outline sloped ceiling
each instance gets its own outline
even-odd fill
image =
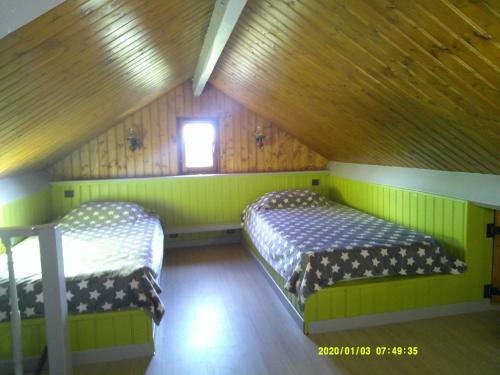
[[[331,160],[361,163],[500,174],[500,1],[431,0],[403,1],[370,0],[360,1],[297,1],[249,0],[240,20],[223,53],[211,81],[217,87],[277,122],[286,130]]]
[[[341,1],[249,0],[211,79],[213,85],[274,122],[324,156],[339,161],[500,174],[500,1],[430,0],[401,1],[369,0]],[[119,119],[192,76],[214,4],[214,0],[123,0],[83,0],[65,2],[0,41],[0,177],[45,167],[116,123]]]
[[[175,1],[149,0],[106,1],[100,0],[67,1],[11,34],[0,41],[0,177],[45,166],[114,124],[118,118],[148,102],[153,98],[191,77],[199,54],[208,25],[214,1],[182,0]]]
[[[8,34],[28,23],[53,8],[62,3],[65,0],[46,0],[42,1],[38,0],[25,0],[21,1],[17,0],[0,0],[0,6],[2,11],[0,13],[0,38],[2,38]]]

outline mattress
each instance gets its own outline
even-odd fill
[[[139,307],[149,311],[154,321],[159,325],[164,313],[164,307],[160,298],[159,276],[161,272],[163,253],[163,231],[158,218],[134,203],[116,202],[87,202],[73,210],[59,222],[62,234],[62,243],[68,307],[69,313],[81,313],[113,311]],[[30,237],[13,247],[13,256],[21,315],[23,319],[43,316],[43,295],[41,277],[39,244],[37,237]],[[7,258],[3,253],[0,257],[0,322],[9,320],[10,306],[9,300]]]
[[[261,255],[269,264],[285,281],[285,289],[297,295],[302,309],[307,297],[323,288],[331,286],[340,281],[392,276],[426,275],[431,274],[458,274],[466,271],[466,266],[464,262],[448,253],[442,245],[430,236],[367,214],[344,205],[315,197],[311,199],[307,191],[272,192],[248,206],[242,216],[244,229]],[[272,194],[278,194],[278,199],[274,198]]]

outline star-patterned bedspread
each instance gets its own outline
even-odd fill
[[[69,313],[79,313],[112,311],[133,308],[143,308],[150,311],[155,322],[159,324],[164,313],[164,308],[159,296],[161,292],[158,281],[161,270],[163,255],[163,232],[159,219],[136,204],[123,202],[87,202],[73,210],[60,221],[67,294],[68,309]],[[37,237],[30,237],[13,247],[13,253],[20,309],[22,318],[43,317],[43,297],[41,277],[39,244]],[[0,257],[0,322],[10,320],[10,309],[8,286],[7,256],[3,253]]]
[[[391,276],[420,275],[441,273],[458,274],[466,271],[465,263],[446,252],[442,246],[430,236],[378,218],[343,205],[329,201],[310,206],[305,203],[302,194],[298,204],[292,194],[285,202],[271,208],[259,200],[246,208],[242,217],[244,229],[262,256],[285,281],[285,289],[298,295],[302,309],[307,297],[314,293],[339,281],[346,280]]]

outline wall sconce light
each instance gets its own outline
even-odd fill
[[[141,141],[134,128],[130,128],[129,131],[129,133],[127,139],[128,144],[131,151],[134,152],[139,148],[141,147]]]
[[[263,133],[262,129],[261,125],[257,126],[255,136],[256,144],[258,148],[262,148],[264,145],[264,141],[266,137]]]

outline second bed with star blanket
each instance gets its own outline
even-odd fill
[[[68,307],[69,313],[105,312],[133,308],[142,308],[151,312],[154,321],[159,324],[165,311],[159,296],[161,290],[158,283],[163,257],[163,232],[158,218],[135,203],[123,202],[87,202],[73,210],[60,220]],[[30,237],[13,247],[13,254],[20,309],[22,318],[43,317],[43,294],[42,289],[39,246],[37,237]],[[10,310],[8,287],[7,256],[3,253],[0,257],[0,322],[9,320]]]
[[[297,295],[302,309],[308,296],[323,288],[331,286],[340,281],[379,277],[435,274],[439,273],[458,274],[466,271],[465,263],[446,252],[442,245],[430,236],[370,215],[341,204],[330,201],[315,192],[306,190],[268,192],[255,202],[247,206],[242,216],[243,226],[258,251],[267,262],[285,280],[285,289]]]

